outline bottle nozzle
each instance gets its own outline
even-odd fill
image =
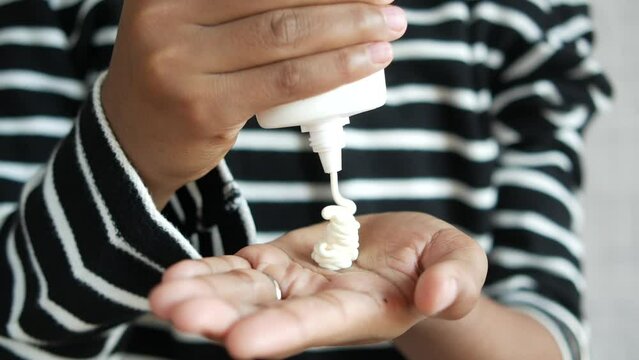
[[[326,174],[334,173],[338,172],[342,170],[342,153],[341,148],[337,150],[330,150],[323,152],[318,153],[323,169]]]
[[[326,174],[336,173],[342,170],[342,150],[345,146],[345,140],[344,125],[349,123],[349,117],[334,117],[336,118],[327,119],[323,121],[312,124],[302,126],[302,132],[308,132],[310,139],[310,145],[315,153],[319,155],[324,171]]]

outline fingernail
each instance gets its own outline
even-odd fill
[[[407,20],[404,11],[400,8],[396,6],[389,6],[382,9],[387,26],[392,30],[397,31],[403,31],[407,25]]]
[[[457,296],[458,288],[457,281],[453,278],[449,278],[445,283],[441,293],[434,309],[433,314],[437,314],[443,311],[452,305],[455,300]]]
[[[370,58],[374,63],[386,63],[392,59],[392,49],[390,43],[380,42],[382,43],[377,43],[370,45],[368,49]]]

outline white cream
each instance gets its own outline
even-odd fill
[[[330,206],[323,211],[323,217],[329,221],[325,238],[315,246],[312,257],[320,266],[333,270],[337,270],[350,267],[353,261],[357,259],[359,238],[358,234],[359,224],[354,217],[357,208],[353,202],[342,197],[337,188],[337,172],[342,171],[342,150],[346,145],[344,126],[348,124],[351,116],[383,106],[388,98],[384,71],[380,70],[372,75],[339,87],[322,94],[278,106],[256,114],[258,123],[264,128],[278,128],[300,126],[302,132],[309,133],[309,140],[312,150],[319,155],[324,172],[331,175],[331,186],[336,206]]]
[[[331,188],[334,201],[338,205],[327,206],[322,211],[322,217],[330,223],[327,225],[324,238],[315,245],[312,255],[313,260],[321,267],[335,271],[350,268],[359,255],[359,231],[360,225],[354,216],[357,208],[354,202],[343,197],[339,194],[337,173],[331,173]]]

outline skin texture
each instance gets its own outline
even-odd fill
[[[235,358],[279,358],[316,346],[363,343],[394,339],[411,360],[433,353],[436,358],[485,359],[553,359],[557,350],[548,334],[535,321],[479,297],[486,272],[486,257],[474,241],[442,221],[421,214],[399,213],[363,217],[361,257],[354,268],[338,273],[320,269],[309,259],[312,247],[324,225],[297,230],[268,245],[248,247],[235,255],[180,263],[168,270],[163,281],[149,296],[154,313],[171,321],[179,329],[223,341]],[[162,208],[177,189],[215,169],[234,143],[238,133],[252,115],[274,106],[312,96],[365,77],[387,66],[393,58],[389,42],[402,36],[407,26],[403,12],[390,4],[392,0],[268,0],[138,0],[125,2],[111,64],[102,91],[102,104],[117,139],[152,195],[158,208]],[[272,277],[280,283],[286,300],[276,302]],[[539,348],[549,351],[537,357],[519,356]],[[481,325],[492,323],[498,328],[488,333]],[[454,346],[463,338],[464,347]],[[504,337],[511,346],[502,346]]]
[[[512,359],[525,360],[562,360],[561,354],[555,340],[545,328],[533,318],[524,313],[503,306],[483,296],[472,311],[464,317],[456,321],[448,321],[437,319],[428,319],[419,323],[394,341],[395,345],[404,355],[408,360],[436,359],[459,360],[508,360]]]
[[[362,78],[386,67],[392,61],[392,52],[389,42],[400,37],[406,29],[406,20],[403,12],[388,0],[364,0],[357,2],[338,0],[279,0],[259,1],[237,0],[138,0],[125,2],[111,64],[102,89],[102,102],[111,126],[123,149],[149,189],[158,208],[162,208],[174,192],[183,185],[201,177],[217,166],[234,143],[239,131],[254,114],[274,106],[315,95]]]
[[[180,330],[205,336],[224,343],[233,357],[243,359],[266,358],[282,358],[316,346],[368,343],[395,339],[428,316],[449,320],[462,318],[471,311],[479,299],[487,268],[486,256],[476,242],[443,221],[419,213],[390,213],[361,217],[361,256],[351,269],[335,272],[317,267],[310,258],[313,243],[323,234],[325,223],[291,232],[270,244],[249,246],[233,256],[184,261],[167,270],[162,283],[151,292],[150,301],[153,312],[162,319],[169,320]],[[272,278],[281,284],[284,300],[276,301]]]

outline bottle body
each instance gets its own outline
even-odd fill
[[[387,97],[385,75],[383,70],[360,80],[342,86],[326,93],[279,106],[257,114],[257,120],[260,126],[267,129],[300,126],[302,131],[310,133],[311,143],[314,152],[318,153],[326,174],[341,171],[341,149],[345,146],[343,126],[349,123],[348,117],[383,106]]]
[[[358,81],[344,85],[329,92],[287,104],[281,105],[257,114],[258,123],[264,128],[279,128],[305,125],[309,126],[327,119],[338,117],[347,117],[380,107],[386,103],[386,84],[383,70]]]

